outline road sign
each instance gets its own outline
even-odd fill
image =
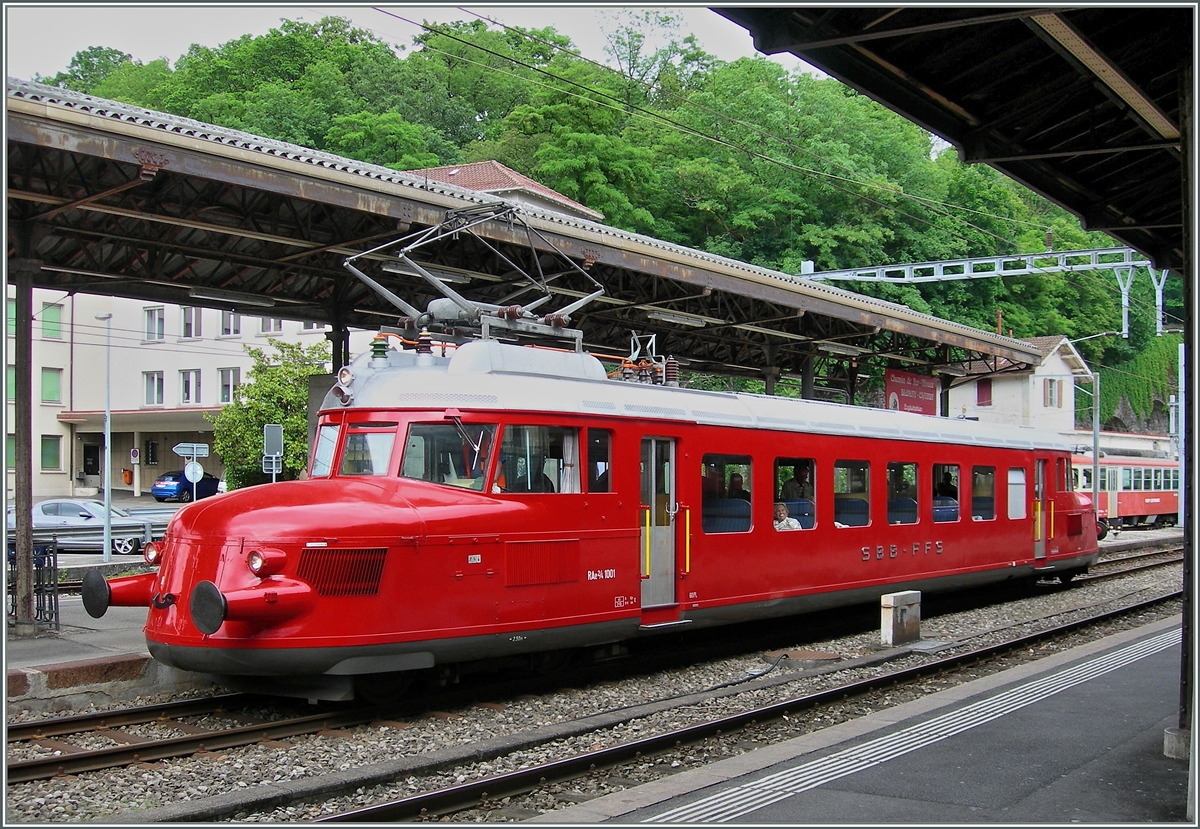
[[[140,454],[139,449],[135,447],[130,450],[130,461],[132,465],[136,465],[140,463]]]
[[[265,424],[263,428],[264,440],[264,454],[268,456],[281,456],[283,453],[283,429],[281,424]]]
[[[180,443],[173,447],[174,453],[183,457],[208,457],[209,453],[209,445],[205,443]]]
[[[196,483],[202,479],[204,472],[202,465],[197,462],[193,461],[186,464],[184,468],[184,475],[189,482]]]

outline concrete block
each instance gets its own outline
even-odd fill
[[[881,641],[884,646],[892,646],[920,640],[920,591],[902,591],[881,596]]]
[[[19,669],[9,669],[7,672],[7,697],[10,699],[23,696],[29,692],[30,684],[28,675],[23,671]]]
[[[1191,734],[1190,729],[1184,729],[1177,727],[1167,727],[1164,734],[1164,756],[1174,759],[1188,760],[1190,755]]]

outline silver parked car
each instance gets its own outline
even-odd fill
[[[68,499],[46,499],[34,505],[32,526],[36,530],[59,528],[69,529],[69,533],[58,538],[59,550],[103,551],[104,505],[100,500]],[[133,516],[123,509],[111,507],[111,525],[114,536],[112,542],[113,553],[123,555],[135,555],[140,551],[143,540],[151,537],[151,522]],[[9,506],[7,517],[7,525],[10,530],[15,529],[15,509]],[[95,531],[78,535],[74,528],[85,528]],[[137,530],[136,535],[131,535],[128,530]],[[122,537],[116,537],[119,530]]]

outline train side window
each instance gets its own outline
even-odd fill
[[[1008,471],[1008,490],[1007,513],[1008,518],[1014,520],[1026,518],[1026,470],[1022,467],[1010,467]]]
[[[960,468],[957,464],[933,464],[934,489],[933,506],[933,520],[940,523],[953,522],[960,520],[959,492]]]
[[[1160,490],[1164,489],[1163,485],[1162,476],[1163,469],[1157,468],[1153,472],[1154,478],[1154,483],[1153,490]]]
[[[787,517],[796,520],[802,529],[812,529],[815,525],[815,487],[816,483],[815,462],[814,458],[792,458],[780,457],[775,459],[774,474],[776,502],[784,505],[787,511]]]
[[[492,450],[496,426],[492,424],[439,422],[435,423],[415,423],[410,426],[405,444],[400,473],[401,477],[475,490],[482,491]]]
[[[918,520],[918,464],[910,462],[889,462],[887,466],[888,484],[887,519],[889,524],[915,524]]]
[[[995,467],[974,466],[972,470],[972,504],[971,508],[972,520],[976,521],[987,520],[994,520],[996,516],[995,509]]]
[[[310,477],[328,477],[331,471],[334,457],[337,446],[340,429],[339,425],[333,424],[326,424],[319,427],[315,442],[313,457],[310,473]]]
[[[1136,467],[1132,469],[1133,475],[1133,484],[1132,489],[1135,491],[1141,491],[1143,488],[1143,469],[1139,467]]]
[[[856,461],[838,460],[833,467],[834,503],[835,527],[867,526],[870,522],[870,463],[866,461]]]
[[[612,491],[611,472],[611,447],[612,435],[611,431],[589,428],[587,432],[588,450],[588,480],[587,487],[589,493],[607,493]]]
[[[751,460],[749,456],[707,454],[702,457],[701,480],[702,501],[701,506],[701,518],[702,528],[705,533],[749,532],[751,526],[751,493],[746,484],[751,481]]]
[[[581,493],[578,429],[572,428],[529,425],[512,425],[504,427],[497,484],[500,491],[522,493]]]
[[[1085,467],[1081,469],[1073,469],[1076,484],[1074,488],[1082,491],[1091,492],[1093,488],[1092,483],[1092,469]],[[1078,483],[1080,476],[1080,472],[1082,476],[1082,484]]]
[[[1131,491],[1133,488],[1133,469],[1129,467],[1121,467],[1121,485],[1120,489],[1123,491]]]

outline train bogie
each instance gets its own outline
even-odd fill
[[[490,659],[525,658],[571,648],[616,648],[637,637],[871,601],[898,589],[940,590],[1085,569],[1096,557],[1095,514],[1088,497],[1072,489],[1067,447],[1030,431],[813,402],[690,390],[610,380],[593,357],[478,341],[460,347],[452,357],[374,349],[343,372],[320,413],[309,478],[239,490],[182,508],[152,554],[160,557],[158,573],[84,588],[90,613],[112,604],[147,605],[146,639],[155,659],[184,669],[234,677],[278,678],[275,690],[309,696],[344,696],[376,677],[380,688],[410,673]]]

